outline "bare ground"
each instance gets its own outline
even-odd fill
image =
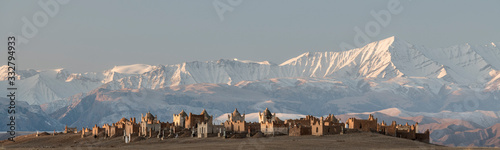
[[[132,137],[133,142],[126,144],[123,141],[122,137],[118,137],[105,139],[102,138],[94,139],[91,135],[82,139],[80,134],[74,134],[44,135],[37,137],[33,134],[29,135],[20,136],[16,138],[16,142],[6,141],[0,141],[2,145],[1,149],[73,149],[77,150],[94,149],[104,150],[107,149],[170,149],[201,149],[205,150],[218,149],[457,149],[443,146],[387,136],[375,133],[365,133],[356,133],[340,135],[314,136],[304,136],[296,137],[284,136],[253,138],[229,139],[224,139],[216,137],[204,138],[174,138],[161,140],[156,138],[152,138],[148,139],[139,137]]]

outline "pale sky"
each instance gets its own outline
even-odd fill
[[[446,47],[462,43],[483,44],[500,41],[500,1],[496,0],[410,0],[401,0],[399,5],[400,13],[391,14],[391,20],[383,27],[370,12],[388,11],[388,0],[346,0],[342,1],[324,0],[241,0],[241,3],[230,3],[226,0],[150,0],[146,1],[114,0],[72,0],[63,5],[59,4],[59,12],[52,14],[46,12],[38,3],[51,0],[30,1],[0,0],[0,37],[5,39],[12,34],[19,38],[25,37],[22,32],[24,26],[23,17],[33,24],[33,16],[38,19],[38,25],[34,25],[38,32],[31,37],[27,43],[18,43],[17,56],[18,69],[45,69],[66,68],[73,72],[103,71],[117,65],[140,64],[174,64],[189,61],[201,61],[236,58],[240,59],[262,61],[267,60],[279,64],[286,60],[309,51],[339,51],[341,42],[354,45],[355,27],[365,30],[365,26],[375,23],[379,25],[379,32],[369,37],[371,42],[394,36],[414,44],[425,45],[429,47]],[[220,19],[213,2],[219,2],[219,8],[233,9],[222,14],[224,21]],[[2,66],[6,64],[6,40],[0,43],[3,50],[0,60]],[[49,10],[55,10],[52,5]],[[44,14],[49,19],[43,19]]]

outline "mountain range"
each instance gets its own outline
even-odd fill
[[[16,71],[19,99],[27,103],[19,107],[40,108],[29,112],[39,115],[40,119],[51,124],[42,126],[31,124],[20,129],[29,130],[52,130],[64,125],[89,127],[98,124],[115,122],[123,117],[140,117],[140,114],[149,111],[158,116],[161,121],[172,121],[172,116],[183,109],[187,112],[199,113],[203,108],[216,117],[232,111],[236,108],[250,115],[268,108],[272,111],[292,118],[307,115],[323,116],[329,114],[337,114],[341,117],[352,115],[364,118],[367,113],[374,113],[382,118],[420,123],[421,129],[430,128],[433,143],[454,146],[500,146],[498,130],[500,111],[500,49],[493,43],[482,45],[463,44],[444,48],[430,48],[418,45],[414,45],[395,37],[390,37],[382,40],[370,43],[360,48],[339,52],[308,52],[279,64],[266,61],[261,62],[235,59],[224,59],[202,62],[196,61],[170,65],[152,65],[138,64],[123,66],[117,66],[101,72],[73,73],[65,69],[41,70],[28,69]],[[0,71],[0,88],[6,89],[7,66],[1,66]],[[464,145],[464,141],[472,141]]]

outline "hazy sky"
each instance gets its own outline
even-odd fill
[[[110,69],[114,66],[140,63],[147,64],[173,64],[189,61],[198,61],[217,60],[223,58],[234,58],[259,61],[268,60],[275,63],[279,63],[308,51],[339,51],[341,42],[354,45],[355,27],[365,31],[365,26],[378,23],[380,32],[374,33],[369,37],[371,41],[380,40],[394,35],[413,44],[420,44],[432,47],[446,47],[462,43],[481,44],[500,41],[500,1],[496,0],[485,1],[469,0],[424,0],[400,1],[401,13],[391,15],[391,19],[386,26],[382,26],[370,12],[388,11],[388,0],[347,0],[343,1],[323,0],[244,0],[240,3],[230,3],[226,0],[149,0],[145,1],[111,0],[73,0],[61,6],[56,14],[50,14],[37,3],[48,0],[32,1],[0,0],[0,37],[5,39],[12,34],[23,38],[22,30],[25,25],[23,17],[33,24],[33,16],[38,19],[36,27],[38,31],[27,43],[18,43],[18,68],[23,69],[29,68],[40,69],[66,68],[74,72],[99,71]],[[214,6],[215,1],[220,8],[233,9],[223,14],[224,20],[220,19]],[[0,60],[2,65],[6,64],[6,40],[0,43],[3,51]],[[48,19],[43,18],[44,13]],[[52,6],[48,8],[54,10]]]

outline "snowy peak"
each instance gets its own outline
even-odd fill
[[[216,62],[220,64],[223,63],[240,63],[251,64],[268,65],[274,65],[274,64],[268,61],[258,61],[246,60],[242,60],[235,58],[231,59],[221,59]]]
[[[401,39],[394,36],[391,36],[391,37],[378,41],[372,42],[361,48],[362,49],[370,51],[386,51],[390,49],[388,48],[402,46],[406,47],[410,45],[409,43]]]
[[[398,70],[396,68],[392,62],[392,57],[391,52],[400,50],[401,49],[406,49],[411,45],[406,42],[395,37],[391,37],[383,40],[370,43],[363,47],[341,52],[311,52],[305,53],[297,57],[284,62],[280,66],[296,69],[287,73],[291,76],[322,77],[346,77],[350,78],[352,77],[387,78],[403,76],[403,74]]]
[[[16,80],[18,80],[28,78],[37,74],[38,74],[38,71],[31,69],[25,70],[21,70],[17,69],[16,72]],[[9,66],[5,65],[4,65],[0,67],[0,81],[4,81],[7,80],[9,70]]]
[[[69,71],[63,68],[58,68],[60,69],[55,69],[50,71],[55,72],[56,76],[56,78],[62,80],[66,81],[71,74]]]
[[[6,65],[4,65],[0,67],[0,81],[3,81],[7,80],[8,76],[9,78],[8,73],[8,66]],[[16,78],[19,79],[19,77]]]
[[[112,67],[114,68],[108,71],[113,72],[124,74],[140,74],[151,71],[153,68],[153,66],[144,64],[134,64],[132,65],[116,66]]]
[[[493,78],[489,73],[500,67],[500,51],[494,43],[482,46],[477,46],[466,44],[448,47],[449,48],[429,48],[422,46],[417,46],[409,43],[399,38],[393,36],[382,40],[370,43],[360,48],[339,52],[306,52],[279,65],[286,68],[285,76],[315,77],[353,78],[388,78],[408,76],[413,77],[442,78],[447,81],[465,83],[485,83]]]

